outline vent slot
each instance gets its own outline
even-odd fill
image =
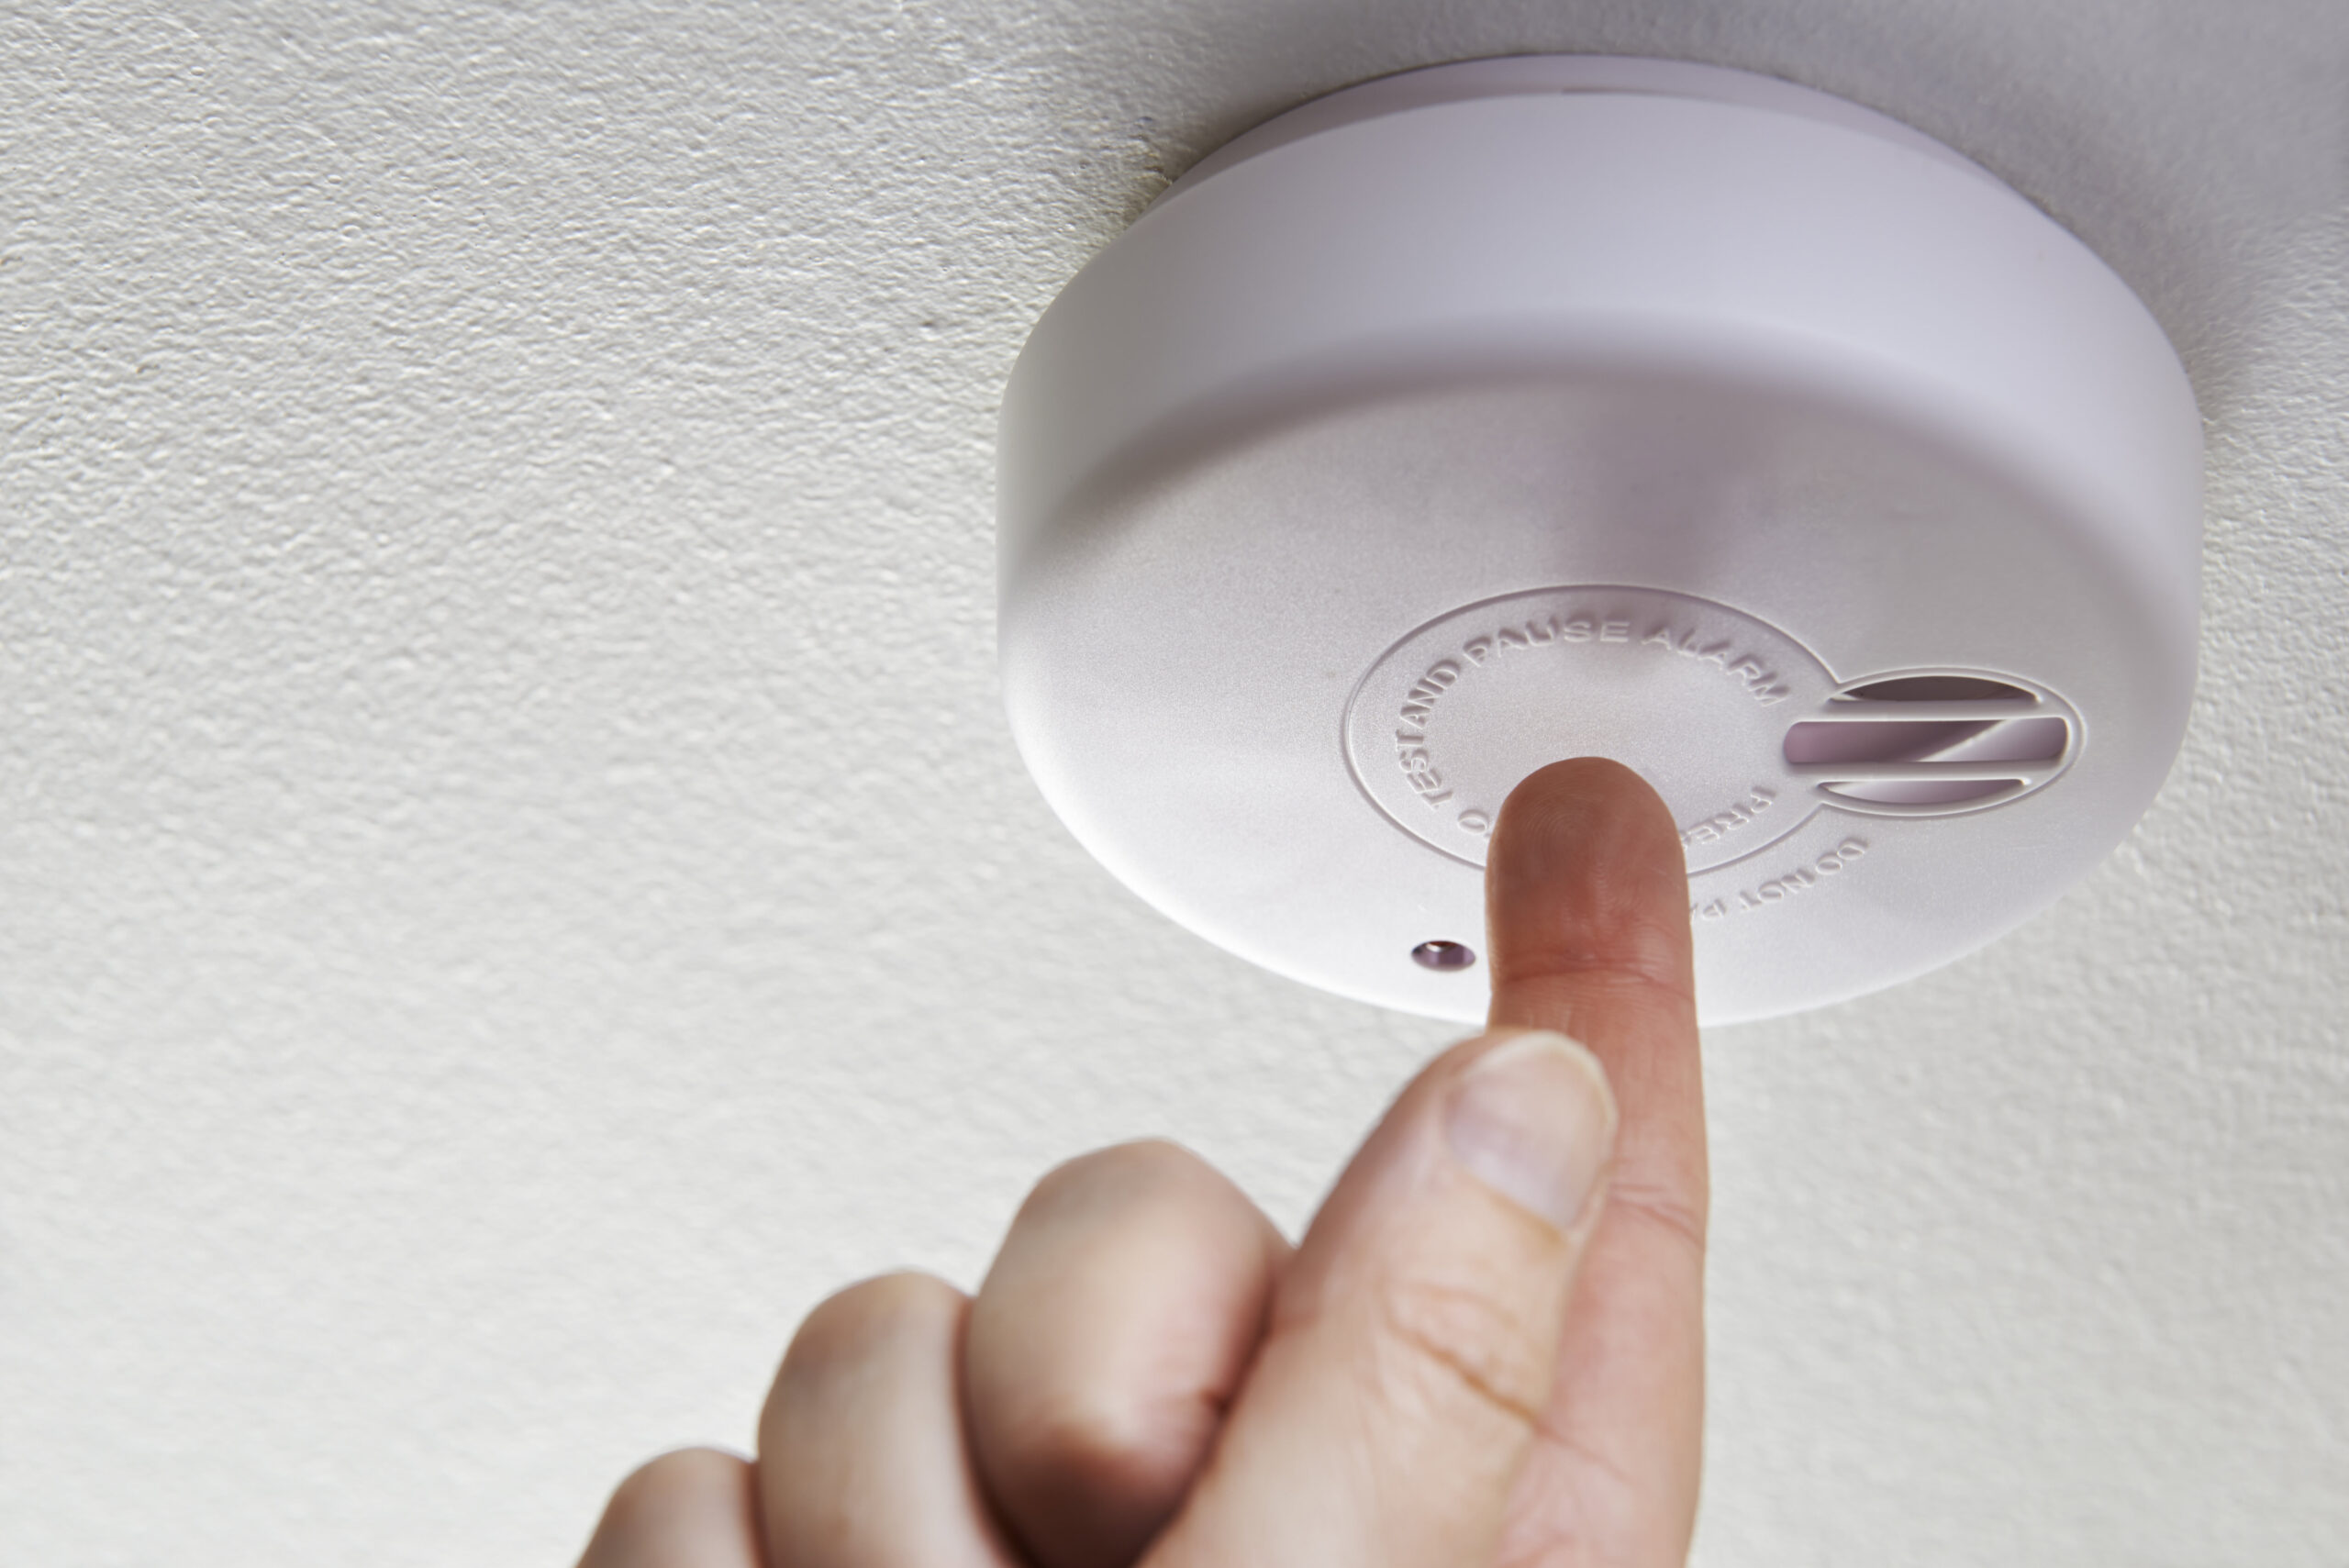
[[[2059,772],[2074,741],[2070,717],[2031,690],[1989,678],[1954,675],[1919,675],[1875,681],[1848,690],[1787,731],[1783,752],[1796,776],[1812,780],[1821,795],[1836,802],[1898,815],[1927,815],[1991,804],[2039,786]]]
[[[2039,699],[2028,690],[1990,678],[1958,675],[1923,675],[1886,679],[1850,688],[1840,695],[1838,701],[1917,702],[1986,701],[2035,705]]]

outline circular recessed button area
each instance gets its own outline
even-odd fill
[[[1348,706],[1344,728],[1350,763],[1364,793],[1392,821],[1442,852],[1481,868],[1502,801],[1521,780],[1549,762],[1588,754],[1615,757],[1640,770],[1673,809],[1692,874],[1742,857],[1788,835],[1820,806],[1809,781],[1797,777],[1784,751],[1788,721],[1829,700],[1837,684],[1820,662],[1794,639],[1756,618],[1708,599],[1647,587],[1576,586],[1542,589],[1482,601],[1437,617],[1387,649],[1362,679]]]

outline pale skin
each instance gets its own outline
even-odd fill
[[[1492,1003],[1486,1032],[1444,1051],[1400,1092],[1294,1249],[1230,1181],[1176,1144],[1146,1141],[1095,1151],[1052,1171],[1025,1201],[975,1296],[918,1273],[852,1284],[811,1312],[792,1340],[762,1413],[755,1462],[707,1448],[663,1454],[620,1484],[585,1551],[581,1568],[1658,1568],[1685,1562],[1698,1498],[1703,1407],[1702,1290],[1708,1173],[1684,860],[1673,817],[1647,784],[1619,764],[1586,758],[1542,769],[1509,796],[1495,829],[1486,892]]]

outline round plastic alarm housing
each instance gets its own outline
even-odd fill
[[[1591,753],[1620,759],[1655,784],[1681,826],[1704,1019],[1753,1019],[1865,994],[1958,958],[2043,908],[2117,844],[2155,794],[2181,740],[2194,677],[2201,437],[2190,385],[2161,330],[2125,284],[2050,217],[1952,150],[1873,112],[1776,81],[1685,63],[1532,56],[1439,67],[1353,87],[1282,116],[1200,163],[1078,274],[1035,328],[1008,387],[1000,439],[999,651],[1013,735],[1048,801],[1092,853],[1155,907],[1232,952],[1306,983],[1398,1009],[1475,1021],[1486,1006],[1481,873],[1494,819],[1512,786],[1547,762]]]

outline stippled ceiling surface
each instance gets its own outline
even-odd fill
[[[1843,1007],[1709,1038],[1716,1178],[1711,1436],[1702,1563],[2336,1563],[2349,1547],[2349,13],[2332,2],[1441,4],[1318,0],[662,6],[19,6],[0,22],[0,1559],[46,1564],[561,1562],[612,1480],[662,1445],[739,1443],[798,1314],[853,1274],[914,1263],[970,1284],[1033,1175],[1085,1146],[1153,1132],[1194,1144],[1295,1228],[1388,1094],[1447,1030],[1314,995],[1246,967],[1161,921],[1085,859],[1034,795],[1006,738],[991,665],[993,407],[1024,331],[1064,280],[1174,174],[1236,131],[1324,89],[1421,63],[1534,49],[1653,54],[1767,71],[1885,110],[1973,156],[2070,226],[2137,288],[2181,350],[2209,424],[2202,688],[2184,755],[2135,837],[2087,883],[2014,937],[1925,981]]]

